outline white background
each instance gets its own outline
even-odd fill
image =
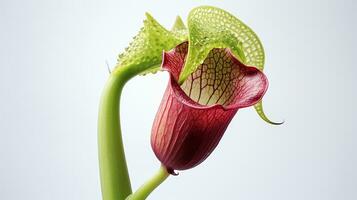
[[[260,36],[266,51],[266,74],[270,81],[270,87],[264,99],[266,112],[273,120],[286,120],[283,126],[272,126],[261,121],[252,108],[239,111],[216,150],[203,164],[191,170],[180,172],[179,176],[170,178],[151,195],[149,199],[162,200],[200,199],[283,200],[357,200],[356,116],[356,64],[357,6],[355,1],[320,0],[276,1],[239,0],[225,1],[133,1],[44,0],[12,1],[0,0],[0,195],[0,199],[9,200],[29,199],[34,200],[97,200],[101,198],[98,168],[96,125],[99,98],[108,74],[105,61],[114,67],[117,54],[123,50],[140,28],[146,11],[150,12],[158,21],[170,29],[177,14],[185,19],[190,9],[202,4],[220,6],[246,22]],[[123,133],[133,188],[137,188],[155,172],[159,164],[151,149],[149,140],[152,122],[169,76],[162,72],[155,75],[135,78],[128,83],[123,93],[122,108]]]

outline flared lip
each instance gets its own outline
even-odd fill
[[[163,67],[163,65],[165,62],[166,57],[166,53],[164,50],[162,56],[163,58],[161,66],[161,70],[166,71],[168,72],[170,76],[169,85],[170,89],[172,89],[174,93],[176,99],[186,106],[196,109],[204,110],[205,109],[209,110],[212,109],[221,109],[225,111],[242,108],[248,107],[253,105],[257,103],[262,99],[266,92],[268,88],[269,84],[267,77],[262,72],[264,79],[265,83],[265,87],[263,91],[261,91],[260,98],[255,99],[252,103],[236,103],[230,104],[226,106],[221,104],[217,104],[217,103],[210,105],[209,106],[200,104],[192,99],[183,91],[181,87],[178,83],[172,72],[169,68]],[[246,67],[248,69],[261,71],[255,67],[251,66],[247,66],[238,60],[233,54],[231,50],[227,48],[228,53],[233,57],[232,61],[238,64],[233,66],[237,67],[237,65],[242,65]],[[180,73],[182,69],[183,68],[181,68]]]

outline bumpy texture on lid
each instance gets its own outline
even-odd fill
[[[182,83],[188,78],[190,74],[200,66],[210,51],[214,48],[229,48],[232,52],[240,61],[246,65],[253,66],[263,71],[265,58],[263,47],[257,35],[246,25],[238,19],[229,13],[221,9],[209,6],[200,6],[192,10],[188,17],[188,30],[185,26],[180,17],[178,17],[172,30],[170,31],[161,26],[154,18],[147,14],[147,18],[144,22],[144,26],[125,51],[125,52],[119,55],[117,67],[128,66],[135,68],[142,74],[153,73],[157,72],[160,68],[160,64],[162,60],[162,52],[169,50],[181,43],[188,40],[189,44],[188,56],[178,81]],[[262,101],[259,101],[254,107],[261,118],[265,121],[272,124],[281,124],[273,122],[266,117],[263,110]]]

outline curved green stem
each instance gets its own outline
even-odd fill
[[[99,108],[98,125],[98,136],[99,156],[102,196],[104,200],[125,200],[126,197],[132,193],[130,181],[125,156],[122,139],[120,124],[120,98],[122,90],[126,82],[131,78],[137,74],[131,68],[119,67],[114,71],[112,72],[106,84],[102,94]]]
[[[166,180],[169,175],[170,175],[167,170],[164,166],[161,166],[158,172],[149,180],[140,187],[136,192],[129,196],[126,200],[144,200],[149,196],[151,192],[155,189],[165,180]]]

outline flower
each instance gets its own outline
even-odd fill
[[[264,95],[268,87],[268,82],[266,76],[259,70],[254,67],[246,66],[233,56],[230,50],[226,48],[218,48],[212,49],[204,61],[185,81],[181,86],[177,82],[184,64],[188,49],[188,42],[184,42],[163,55],[162,68],[170,73],[170,79],[154,121],[152,129],[151,140],[151,145],[156,156],[167,169],[172,173],[176,170],[185,170],[196,166],[205,160],[217,146],[227,127],[239,108],[247,107],[256,104]]]

